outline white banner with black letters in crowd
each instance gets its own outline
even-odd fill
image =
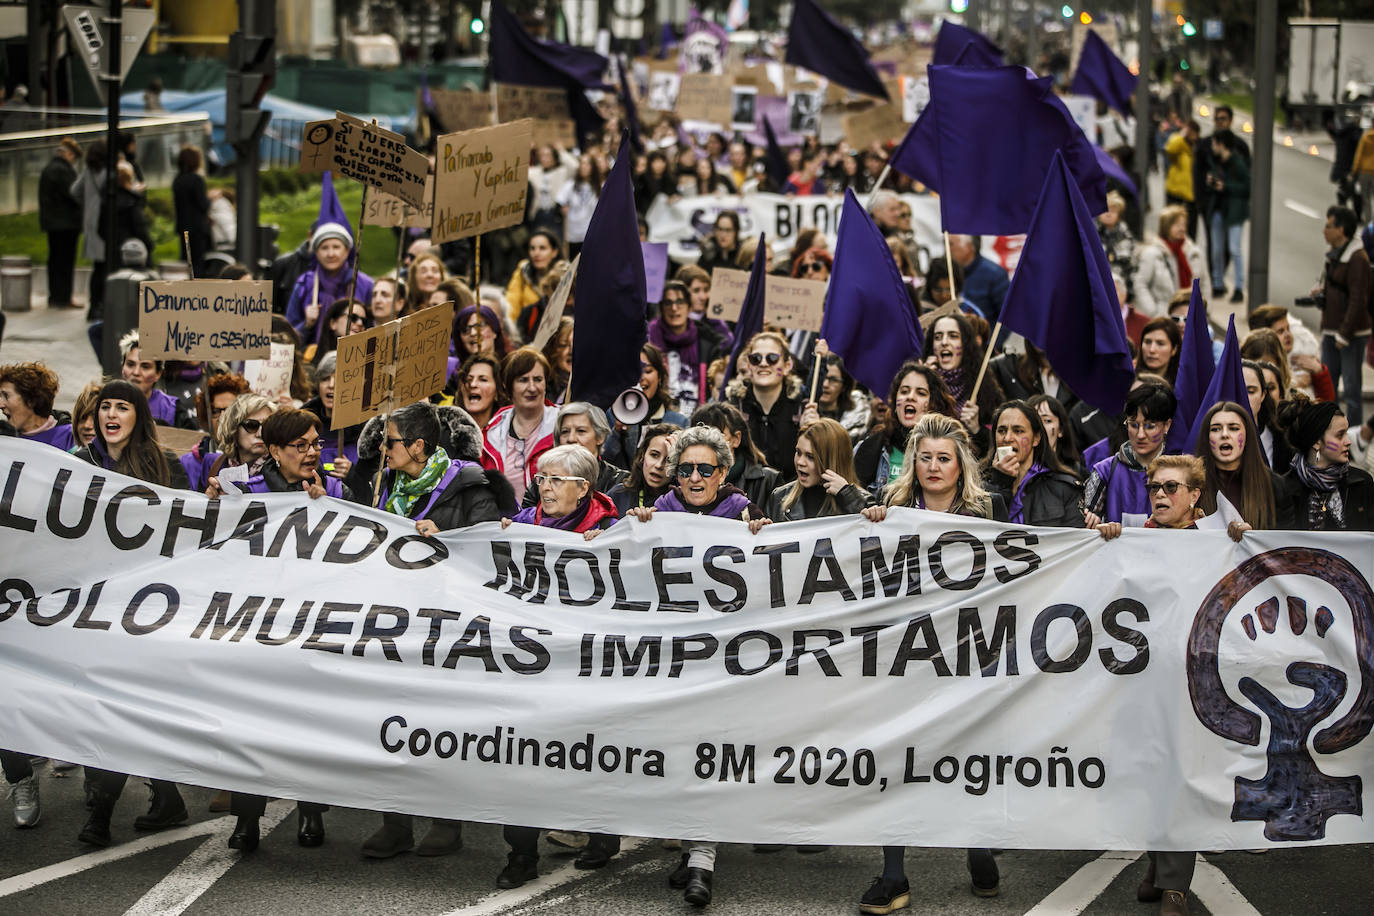
[[[426,540],[403,520],[344,503],[289,493],[220,500],[146,486],[36,444],[0,439],[0,692],[0,744],[13,749],[146,776],[288,798],[463,819],[643,835],[761,842],[1046,848],[1207,849],[1374,841],[1374,825],[1359,816],[1374,770],[1374,605],[1370,535],[1255,533],[1235,545],[1222,532],[1129,530],[1112,543],[1080,530],[1029,529],[913,510],[873,525],[858,517],[772,525],[753,538],[739,522],[671,515],[617,525],[594,541],[551,529],[491,524]]]

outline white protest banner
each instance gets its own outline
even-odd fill
[[[270,356],[266,359],[246,360],[242,374],[247,381],[252,392],[274,400],[281,394],[289,391],[294,365],[294,355],[295,349],[293,345],[273,342],[270,346]]]
[[[525,119],[509,123],[443,135],[437,138],[436,179],[432,241],[439,244],[518,224],[524,220],[528,183],[529,154],[533,121]]]
[[[147,359],[204,360],[232,360],[268,357],[270,353],[272,286],[271,281],[217,280],[149,281],[140,284],[138,318],[140,351]]]
[[[486,524],[426,539],[409,520],[334,500],[287,493],[219,499],[145,485],[33,442],[0,440],[0,518],[8,563],[0,589],[0,728],[6,746],[79,764],[243,792],[375,810],[382,785],[388,810],[438,817],[634,835],[758,842],[1073,849],[1247,849],[1374,841],[1362,794],[1374,778],[1374,555],[1369,534],[1249,532],[1239,545],[1218,531],[1129,530],[1110,543],[1083,529],[1031,529],[945,514],[896,509],[880,524],[855,516],[771,525],[751,537],[740,523],[690,515],[620,523],[595,540],[538,526]]]
[[[769,274],[765,281],[765,299],[764,324],[780,326],[784,328],[819,332],[821,327],[827,283],[823,281],[786,277]]]
[[[746,294],[751,271],[725,268],[715,268],[711,275],[711,288],[707,311],[707,316],[713,319],[737,322]]]

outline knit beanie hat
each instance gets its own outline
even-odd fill
[[[329,239],[336,239],[342,242],[350,251],[353,247],[353,238],[347,227],[337,222],[327,222],[319,225],[311,236],[311,252],[317,251],[323,242]]]

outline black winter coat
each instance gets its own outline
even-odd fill
[[[1048,471],[1034,478],[1026,485],[1023,500],[1023,518],[1020,524],[1047,527],[1084,528],[1085,522],[1082,505],[1082,486],[1072,475]],[[1009,507],[1012,503],[1014,482],[1010,477],[993,468],[987,475],[986,486]]]
[[[1000,387],[1006,400],[1020,399],[1027,400],[1036,395],[1044,393],[1042,382],[1037,371],[1031,384],[1027,385],[1020,376],[1017,371],[1020,354],[1006,353],[993,358],[989,363],[989,371]],[[1057,398],[1066,411],[1071,411],[1080,400],[1061,382]]]
[[[807,518],[803,498],[798,498],[788,510],[784,511],[783,504],[791,492],[799,485],[797,481],[792,481],[777,488],[770,494],[766,507],[767,517],[774,522],[803,520]],[[845,515],[857,514],[874,502],[870,493],[849,483],[835,497],[839,510],[836,514]]]
[[[799,418],[804,404],[800,397],[792,398],[781,394],[770,411],[765,412],[757,399],[751,385],[746,385],[744,395],[733,403],[746,417],[754,444],[762,451],[769,466],[777,471],[783,480],[790,480],[795,477],[794,454],[799,431]],[[755,500],[756,504],[763,505],[763,501]]]
[[[771,495],[779,483],[779,471],[751,461],[746,461],[742,471],[737,479],[727,479],[727,482],[743,491],[754,505],[760,507],[766,506]]]
[[[154,248],[146,216],[146,197],[141,193],[122,187],[116,190],[115,203],[115,236],[112,243],[107,239],[107,261],[116,264],[123,264],[119,249],[128,239],[138,239],[143,243],[148,253],[147,263],[151,263],[151,257]],[[108,201],[103,200],[100,211],[100,226],[102,231],[108,231]]]
[[[1374,531],[1374,478],[1359,468],[1350,466],[1344,484],[1338,488],[1344,508],[1345,528],[1336,530],[1363,531]],[[1308,501],[1309,491],[1293,471],[1275,477],[1275,497],[1280,529],[1288,530],[1311,530],[1308,518]]]
[[[513,492],[508,480],[498,472],[488,472],[476,464],[467,464],[443,491],[428,512],[423,512],[430,499],[426,496],[416,500],[407,517],[414,520],[429,519],[442,531],[452,530],[487,521],[498,521],[506,513],[502,510],[513,502]],[[389,491],[392,472],[386,471],[383,478],[383,491]]]

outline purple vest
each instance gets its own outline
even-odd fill
[[[72,427],[70,423],[60,424],[44,431],[28,435],[21,435],[21,438],[31,441],[46,444],[70,452],[75,448],[75,439]]]
[[[148,398],[149,410],[155,421],[171,426],[175,425],[178,402],[175,398],[165,392],[155,388]]]
[[[182,455],[179,460],[186,472],[191,490],[202,491],[208,486],[209,472],[222,453],[218,452],[211,452],[201,455],[198,448]]]
[[[1104,437],[1086,448],[1083,452],[1084,467],[1093,468],[1102,460],[1112,455],[1109,444],[1109,439]]]
[[[268,484],[264,476],[260,474],[248,479],[243,485],[243,489],[252,493],[265,493],[274,492]],[[327,496],[339,499],[343,498],[341,481],[332,477],[324,476],[322,478]]]
[[[1145,486],[1147,481],[1145,470],[1133,471],[1115,456],[1099,461],[1092,469],[1105,483],[1106,498],[1102,522],[1121,522],[1123,514],[1143,515],[1148,517],[1152,512]]]

